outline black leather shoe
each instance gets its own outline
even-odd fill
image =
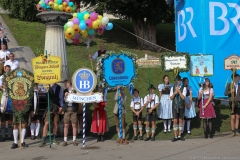
[[[18,148],[18,144],[13,143],[11,149],[13,149]]]
[[[172,142],[175,142],[179,139],[175,137],[174,137],[172,140]]]
[[[143,136],[139,136],[139,139],[142,140],[143,140]]]
[[[183,136],[182,136],[178,138],[178,140],[185,141],[185,140]]]
[[[143,140],[146,141],[150,140],[150,137],[147,137]]]
[[[97,143],[98,142],[102,141],[101,140],[101,135],[98,135]]]
[[[28,147],[28,146],[24,141],[22,144],[23,147]]]
[[[153,137],[155,136],[151,137],[151,141],[155,141],[155,137]]]
[[[134,136],[134,140],[137,140],[139,138],[136,136]]]
[[[1,137],[0,140],[0,142],[5,142],[5,138]]]
[[[104,136],[102,134],[101,138],[101,142],[104,142],[105,140]]]
[[[213,134],[211,130],[210,133],[210,138],[213,138]]]
[[[208,134],[209,133],[205,132],[204,133],[205,137],[204,135],[205,139],[208,139]]]
[[[35,137],[33,136],[31,136],[31,140],[35,140]]]

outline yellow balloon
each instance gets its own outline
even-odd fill
[[[85,20],[89,19],[90,15],[91,14],[85,14],[84,16],[84,20]]]
[[[54,0],[55,3],[59,2],[57,1],[59,0]]]
[[[42,1],[39,1],[40,6],[42,3]]]
[[[63,6],[67,6],[67,2],[63,2],[63,4],[62,2]]]
[[[84,31],[80,31],[81,36],[84,38],[86,38],[88,35],[88,33],[85,29]]]
[[[49,8],[53,8],[54,7],[54,3],[51,1],[47,4],[51,7]]]
[[[59,10],[58,6],[59,8],[58,4],[54,4],[54,10],[57,10],[55,11]]]
[[[63,9],[63,5],[59,5],[58,8],[61,12]]]
[[[103,25],[102,24],[102,20],[98,19],[97,21],[99,26]]]
[[[67,35],[69,35],[69,37],[70,37],[74,36],[75,32],[74,32],[73,28],[68,28],[66,31]]]
[[[98,19],[102,20],[103,16],[102,15],[98,15]]]
[[[99,26],[98,21],[94,21],[92,24],[93,29],[97,29]]]
[[[77,13],[75,13],[74,12],[73,17],[77,17]]]

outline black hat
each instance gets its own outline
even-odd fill
[[[139,95],[139,90],[138,90],[135,88],[134,88],[132,93],[133,95],[135,91],[138,92]]]
[[[181,76],[179,75],[178,74],[175,78],[175,80],[180,81],[182,80]]]
[[[156,89],[152,83],[149,88],[150,89]]]
[[[239,74],[235,73],[236,74],[232,74],[231,77],[231,79],[234,75],[234,78],[239,77]]]

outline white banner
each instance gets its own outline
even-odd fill
[[[76,103],[94,103],[94,102],[98,103],[103,101],[103,95],[100,93],[96,93],[92,95],[80,95],[71,93],[71,94],[68,95],[66,99],[66,101],[70,102],[71,103],[75,102]]]
[[[187,61],[185,56],[172,56],[170,57],[166,56],[164,57],[165,59],[165,70],[171,70],[175,68],[184,69],[188,68],[187,67]]]

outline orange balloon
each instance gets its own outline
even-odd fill
[[[63,6],[67,6],[67,2],[63,2],[62,4]]]
[[[64,32],[65,37],[66,37],[69,39],[73,37],[71,36],[66,32]]]
[[[68,6],[69,7],[66,7],[65,11],[68,12],[72,12],[72,8]]]
[[[72,25],[74,26],[72,27],[75,32],[80,32],[80,30],[79,25],[75,24],[76,25]]]

